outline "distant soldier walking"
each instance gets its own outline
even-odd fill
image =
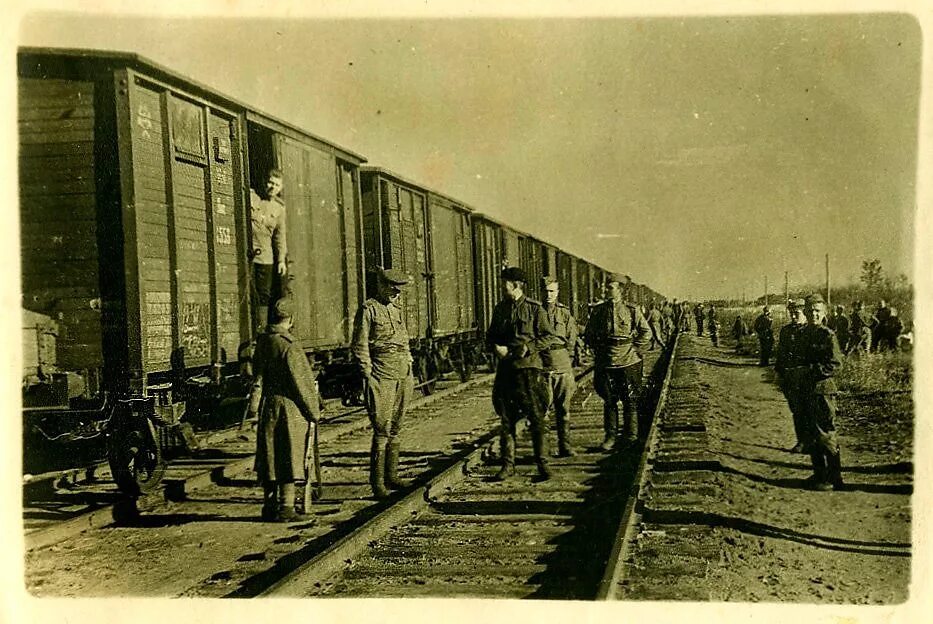
[[[662,327],[664,342],[667,343],[671,339],[673,332],[672,333],[673,323],[673,310],[671,304],[665,300],[662,307]]]
[[[806,323],[804,312],[804,300],[800,299],[787,301],[787,306],[790,322],[781,328],[775,359],[775,370],[778,376],[779,386],[787,401],[792,415],[796,441],[789,452],[796,453],[804,453],[810,451],[806,446],[808,435],[806,418],[807,414],[807,390],[806,386],[808,370],[804,364],[801,343],[801,333]]]
[[[736,352],[740,353],[743,346],[743,339],[750,333],[747,325],[741,315],[737,315],[732,327],[732,335],[736,342]]]
[[[664,343],[662,336],[663,336],[662,325],[662,315],[656,304],[652,304],[647,317],[648,322],[651,332],[651,339],[649,349],[654,350],[652,349],[663,347]]]
[[[834,423],[837,391],[833,376],[841,364],[842,356],[834,332],[823,324],[826,313],[825,304],[821,295],[817,294],[807,297],[804,310],[808,324],[801,330],[800,343],[801,353],[800,360],[806,371],[801,390],[804,395],[807,438],[805,442],[809,449],[814,470],[810,483],[815,490],[841,489],[842,483],[840,452]]]
[[[553,331],[553,339],[551,345],[540,353],[551,391],[551,404],[554,410],[557,436],[559,457],[570,457],[575,455],[571,442],[570,429],[570,403],[577,388],[572,363],[572,353],[577,343],[578,333],[577,324],[568,307],[558,302],[559,284],[556,277],[546,276],[543,280],[545,291],[544,309]]]
[[[603,450],[610,450],[617,445],[618,423],[618,401],[622,401],[624,418],[622,440],[625,444],[633,442],[638,438],[637,398],[642,385],[643,361],[640,351],[646,346],[651,331],[646,320],[635,307],[624,302],[622,296],[622,284],[625,276],[615,273],[609,275],[608,286],[609,297],[592,311],[584,333],[585,342],[593,349],[595,356],[594,388],[604,402],[604,433]]]
[[[849,350],[858,353],[868,353],[871,347],[872,341],[872,335],[878,324],[877,319],[865,310],[863,302],[857,301],[853,305],[850,329],[852,335]]]
[[[313,369],[301,347],[289,333],[293,323],[293,305],[289,299],[279,299],[274,305],[272,323],[257,339],[253,360],[254,379],[250,395],[249,412],[251,417],[258,418],[256,464],[256,473],[264,489],[262,518],[267,521],[288,522],[300,518],[295,508],[295,480],[307,478],[304,471],[305,454],[310,422],[318,423],[320,415]]]
[[[693,312],[696,325],[697,336],[702,336],[704,331],[704,307],[702,303],[698,303],[694,308]]]
[[[707,314],[707,325],[710,337],[713,345],[718,347],[718,341],[720,325],[718,321],[716,310],[714,305],[710,305]]]
[[[538,302],[528,299],[524,294],[526,278],[521,268],[508,267],[501,273],[504,298],[494,308],[486,338],[488,347],[494,352],[498,360],[492,398],[494,407],[500,418],[500,440],[503,466],[494,479],[501,481],[514,474],[516,424],[523,418],[529,418],[534,452],[540,478],[548,479],[551,475],[548,463],[548,441],[545,430],[545,417],[550,401],[549,385],[542,372],[543,366],[541,353],[554,344],[554,334],[543,306]]]
[[[849,340],[849,330],[850,322],[845,312],[845,307],[842,305],[837,305],[834,314],[827,325],[835,332],[840,349],[844,353],[846,353]]]
[[[881,298],[877,309],[873,315],[876,321],[876,326],[873,331],[871,346],[871,351],[875,352],[884,348],[883,344],[886,338],[886,334],[885,329],[887,328],[889,319],[891,314],[891,310],[885,300]]]
[[[366,300],[355,316],[351,350],[364,378],[365,401],[373,431],[370,453],[370,483],[375,498],[383,498],[389,495],[388,488],[400,489],[410,484],[398,476],[400,440],[404,417],[413,392],[412,359],[409,347],[409,336],[405,323],[401,299],[402,288],[408,283],[408,276],[395,268],[378,271],[376,296]]]
[[[754,330],[756,333],[759,341],[760,355],[759,366],[769,366],[771,354],[774,342],[774,337],[772,325],[772,317],[769,307],[764,305],[762,313],[756,319],[754,325]]]

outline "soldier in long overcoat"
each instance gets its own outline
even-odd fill
[[[764,306],[761,314],[756,319],[753,327],[759,340],[760,356],[759,366],[765,366],[769,365],[774,342],[774,337],[771,312],[768,306]]]
[[[804,314],[804,299],[790,299],[786,304],[790,322],[781,328],[775,358],[775,370],[777,374],[780,388],[786,399],[792,416],[796,442],[789,451],[793,453],[804,453],[810,451],[806,446],[807,435],[806,422],[806,398],[804,385],[806,370],[802,362],[802,351],[800,343],[801,334],[806,322]]]
[[[284,298],[276,301],[273,310],[273,323],[257,338],[253,361],[254,379],[250,396],[249,411],[251,416],[258,419],[256,463],[256,473],[264,488],[263,520],[287,522],[301,517],[295,510],[295,481],[305,479],[305,460],[310,422],[318,423],[320,413],[314,371],[301,347],[289,332],[293,324],[293,302]]]

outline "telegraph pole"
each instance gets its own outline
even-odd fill
[[[767,275],[765,275],[764,278],[764,305],[767,306],[768,304],[768,282]]]
[[[831,309],[830,282],[830,258],[828,252],[825,256],[825,278],[826,300],[826,305],[828,310]]]
[[[788,272],[786,270],[784,273],[784,296],[785,302],[789,300],[788,276]]]

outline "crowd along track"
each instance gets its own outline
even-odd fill
[[[590,370],[578,376],[580,386],[572,410],[575,457],[552,459],[553,478],[544,482],[536,478],[529,439],[520,436],[517,452],[519,473],[502,483],[491,480],[499,465],[486,459],[488,443],[495,439],[495,429],[480,436],[464,447],[441,473],[323,551],[302,560],[295,559],[275,577],[266,577],[260,585],[240,588],[234,595],[397,597],[446,596],[589,599],[609,596],[606,590],[617,576],[624,547],[619,541],[632,531],[627,528],[634,520],[633,506],[646,464],[641,444],[607,454],[597,447],[602,437],[602,402],[593,390]],[[646,361],[645,425],[653,436],[652,416],[668,388],[668,354],[650,353]]]

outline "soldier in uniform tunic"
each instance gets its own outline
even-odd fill
[[[255,375],[251,391],[249,407],[250,416],[258,419],[256,463],[256,472],[264,488],[263,520],[287,522],[300,518],[295,509],[295,480],[305,478],[304,463],[309,421],[318,422],[320,414],[314,372],[304,352],[289,332],[292,326],[293,304],[289,299],[279,299],[274,306],[273,323],[269,325],[266,332],[258,336],[253,361]]]
[[[807,296],[804,311],[808,322],[800,334],[801,363],[805,368],[805,377],[802,383],[805,405],[807,438],[806,443],[809,448],[815,474],[809,479],[813,488],[819,490],[840,489],[842,485],[840,450],[834,424],[837,388],[832,376],[841,365],[842,357],[834,332],[823,324],[826,314],[825,302],[820,294]]]
[[[646,320],[636,307],[623,301],[621,282],[625,279],[621,274],[611,273],[607,285],[609,298],[594,308],[588,320],[584,333],[585,340],[595,354],[594,389],[604,401],[604,437],[602,448],[608,451],[617,446],[618,422],[618,401],[622,401],[624,419],[621,446],[636,441],[638,436],[637,399],[642,383],[643,363],[640,351],[647,345],[651,329]]]
[[[865,310],[863,302],[859,301],[853,304],[853,311],[851,319],[851,328],[850,351],[853,350],[857,353],[868,353],[871,347],[873,331],[876,331],[878,323],[877,319]]]
[[[707,325],[712,344],[718,347],[718,343],[720,324],[718,320],[716,309],[714,305],[710,305],[707,314]]]
[[[498,362],[492,396],[493,404],[501,423],[500,435],[502,459],[502,468],[494,478],[501,481],[514,474],[516,425],[523,417],[529,420],[535,458],[541,479],[550,479],[551,473],[548,464],[548,442],[545,429],[545,419],[550,401],[549,385],[543,374],[542,352],[554,345],[555,336],[544,307],[538,302],[528,299],[524,293],[526,278],[523,271],[516,267],[506,267],[502,273],[502,286],[505,297],[495,306],[486,336],[487,347],[498,357]]]
[[[549,383],[554,411],[558,445],[558,457],[570,457],[575,455],[571,442],[570,431],[570,404],[576,389],[571,353],[576,346],[578,335],[577,324],[568,307],[558,302],[559,286],[557,278],[553,276],[546,276],[543,280],[546,295],[544,309],[555,336],[550,347],[541,352],[542,360]]]
[[[655,344],[658,348],[663,347],[664,343],[663,339],[662,322],[663,318],[661,313],[656,304],[652,304],[647,317],[648,323],[651,330],[651,339],[649,347],[652,350],[656,348]]]
[[[796,453],[805,453],[809,450],[806,446],[807,433],[805,420],[806,416],[803,388],[803,375],[807,369],[802,367],[800,340],[801,331],[805,326],[805,318],[803,313],[804,299],[791,299],[786,303],[790,322],[781,328],[775,359],[775,370],[778,376],[779,386],[786,399],[792,415],[796,442],[789,452]]]
[[[758,337],[760,349],[760,366],[769,366],[771,354],[773,348],[774,338],[771,313],[768,307],[764,305],[762,313],[756,319],[753,327]]]
[[[271,168],[267,173],[260,192],[250,189],[250,201],[252,280],[254,292],[255,320],[257,327],[257,333],[263,329],[268,321],[268,307],[272,297],[274,270],[281,277],[285,277],[287,248],[286,241],[286,208],[279,194],[283,186],[282,172],[276,168]]]
[[[403,419],[414,388],[409,338],[405,323],[401,300],[402,287],[409,281],[407,275],[396,269],[380,269],[377,278],[377,292],[375,297],[367,299],[356,314],[351,349],[364,379],[365,401],[373,431],[370,461],[370,481],[374,497],[381,498],[388,496],[388,488],[401,489],[410,484],[398,477],[398,466]]]

